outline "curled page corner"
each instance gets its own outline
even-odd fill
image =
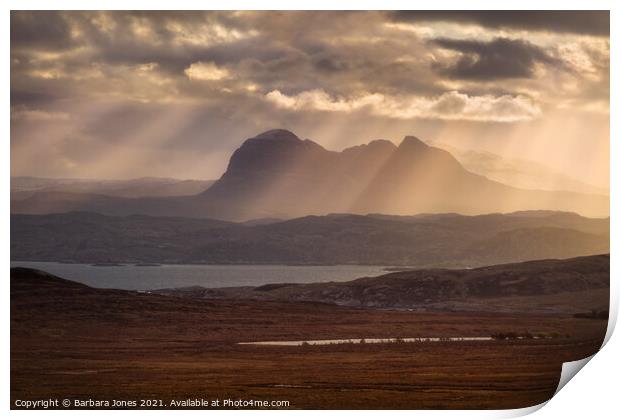
[[[616,289],[613,282],[611,284],[610,294],[609,315],[607,328],[605,337],[601,349],[605,346],[611,337],[614,331],[617,322],[618,312],[618,294],[616,293]]]
[[[507,410],[503,410],[500,415],[495,418],[514,418],[523,417],[531,414],[541,409],[547,404],[549,400],[539,404],[528,407]]]
[[[584,367],[594,356],[595,356],[596,353],[592,355],[583,359],[563,363],[562,367],[561,376],[558,385],[554,394],[554,396]]]
[[[557,387],[552,398],[590,361],[595,355],[596,353],[583,359],[563,363],[562,366],[561,376]],[[509,418],[522,417],[533,413],[544,407],[551,399],[534,406],[511,410],[506,410],[500,418]]]

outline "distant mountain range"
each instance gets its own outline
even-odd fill
[[[608,190],[585,183],[554,170],[542,164],[522,159],[509,158],[486,151],[466,150],[442,143],[433,143],[432,145],[450,152],[467,170],[487,177],[492,180],[519,188],[578,192],[588,194],[596,194],[609,195]]]
[[[124,180],[59,178],[21,177],[11,177],[11,200],[22,200],[39,193],[72,193],[106,195],[116,197],[134,198],[143,197],[182,196],[194,195],[204,191],[212,185],[214,181],[208,180],[183,180],[171,178],[148,177]]]
[[[406,216],[333,214],[326,216],[310,216],[279,222],[264,221],[244,223],[236,223],[206,219],[165,218],[140,215],[116,217],[90,213],[73,213],[42,215],[11,215],[11,260],[99,263],[203,263],[226,264],[357,264],[423,267],[470,267],[545,258],[565,258],[609,252],[609,219],[592,219],[569,213],[542,211],[530,211],[507,214],[492,214],[476,216],[445,214]]]
[[[605,195],[585,194],[571,192],[518,189],[486,178],[468,171],[447,151],[427,145],[415,137],[408,136],[397,146],[387,140],[378,140],[338,152],[329,151],[311,140],[302,140],[287,130],[271,130],[245,141],[234,153],[223,176],[207,189],[199,194],[176,197],[154,197],[126,198],[97,193],[43,191],[24,198],[12,198],[11,213],[40,214],[74,211],[88,211],[119,216],[135,214],[203,218],[239,221],[251,219],[280,218],[286,219],[310,214],[347,213],[363,214],[368,213],[410,214],[455,212],[465,214],[479,214],[534,209],[573,211],[586,216],[607,216],[609,212],[609,197]]]

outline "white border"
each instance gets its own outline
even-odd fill
[[[616,79],[618,66],[616,42],[617,36],[615,13],[620,8],[614,7],[618,2],[593,0],[585,1],[566,0],[561,2],[544,0],[528,0],[499,2],[470,0],[466,2],[437,0],[421,3],[387,0],[380,1],[358,0],[346,0],[336,3],[322,0],[290,2],[269,0],[257,1],[229,0],[225,2],[178,0],[171,2],[152,0],[92,0],[87,3],[75,0],[40,1],[28,0],[19,1],[7,0],[2,19],[2,55],[6,60],[2,66],[3,86],[3,120],[4,147],[0,157],[6,175],[1,178],[3,217],[0,227],[2,235],[2,256],[5,266],[3,285],[4,300],[2,329],[3,333],[2,360],[3,371],[2,394],[4,411],[10,406],[9,395],[9,317],[10,299],[8,275],[8,266],[10,259],[9,215],[10,211],[10,119],[10,64],[8,58],[10,54],[9,32],[10,22],[9,10],[65,9],[88,10],[108,9],[203,10],[229,10],[246,9],[255,10],[300,9],[309,10],[336,9],[385,10],[396,9],[457,10],[466,5],[469,10],[491,9],[555,10],[571,10],[588,9],[611,10],[612,31],[611,36],[611,117],[618,108],[618,96]],[[223,419],[231,419],[250,416],[261,419],[290,418],[293,414],[297,418],[315,420],[316,416],[339,418],[351,416],[360,419],[376,419],[377,415],[406,419],[413,417],[425,419],[466,418],[477,419],[513,417],[536,411],[531,418],[542,419],[582,419],[587,416],[602,419],[616,417],[618,404],[616,387],[620,364],[617,357],[620,347],[617,337],[612,337],[606,345],[578,375],[578,379],[572,381],[540,410],[532,409],[502,411],[345,411],[302,411],[217,412],[204,411],[175,412],[171,415],[203,419],[207,416],[216,416]],[[617,318],[618,274],[618,260],[614,245],[619,229],[615,219],[620,203],[611,199],[611,259],[612,303],[610,309],[610,325],[614,325]],[[77,411],[38,412],[28,411],[11,411],[10,415],[16,418],[35,418],[41,415],[51,418],[82,418],[86,414]],[[613,163],[618,163],[618,144],[611,140],[611,197],[617,197],[619,170]],[[168,419],[172,413],[163,411],[145,412],[115,412],[114,416]],[[611,139],[619,139],[618,124],[612,116],[611,121]],[[110,412],[100,411],[86,413],[89,418],[102,418],[110,416]]]

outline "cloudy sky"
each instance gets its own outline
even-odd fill
[[[464,149],[482,150],[538,161],[598,186],[609,186],[609,13],[603,12],[240,12],[11,12],[11,152],[13,175],[124,178],[155,176],[208,179],[218,177],[225,169],[228,157],[243,140],[270,128],[287,128],[334,151],[382,137],[398,143],[406,134]]]

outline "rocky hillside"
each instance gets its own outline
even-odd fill
[[[572,313],[607,311],[609,306],[609,287],[610,275],[609,254],[563,260],[543,260],[465,270],[434,269],[397,272],[373,278],[364,278],[348,282],[339,282],[304,284],[270,284],[258,287],[237,287],[213,289],[194,287],[155,291],[160,294],[209,299],[249,299],[273,301],[329,303],[349,307],[378,308],[395,308],[415,310],[503,312]]]

